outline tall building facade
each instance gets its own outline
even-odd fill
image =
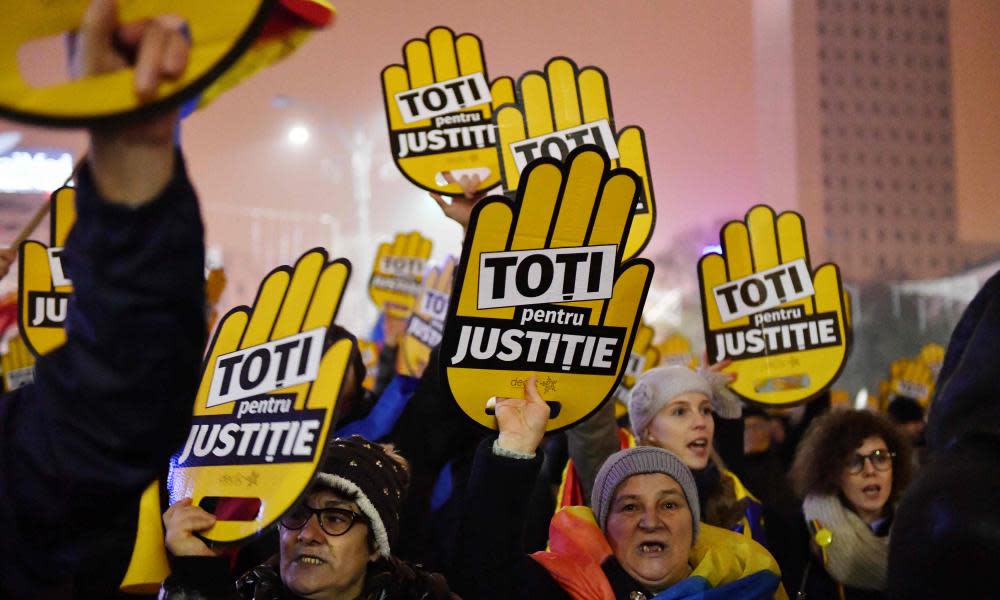
[[[991,249],[962,243],[958,238],[948,4],[946,0],[815,0],[815,75],[818,79],[818,141],[821,202],[811,208],[812,235],[821,234],[825,257],[838,263],[848,280],[861,281],[939,277],[962,269],[990,253]]]

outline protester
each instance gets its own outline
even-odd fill
[[[479,447],[470,481],[460,543],[461,573],[468,598],[564,598],[645,599],[669,589],[671,598],[705,597],[750,598],[785,597],[778,578],[776,563],[760,545],[743,536],[699,523],[700,509],[694,477],[681,459],[666,450],[648,447],[624,449],[608,458],[595,479],[590,509],[573,506],[558,513],[551,524],[551,551],[525,556],[521,542],[527,507],[527,496],[544,458],[538,450],[549,415],[549,406],[540,398],[533,377],[526,382],[524,398],[498,398],[495,406],[500,436],[485,440]]]
[[[885,598],[889,535],[895,504],[909,481],[911,470],[910,446],[898,429],[884,417],[867,411],[849,411],[837,410],[817,418],[805,435],[797,451],[790,476],[796,492],[803,499],[803,511],[815,544],[815,556],[807,569],[801,588],[809,599],[834,599]]]
[[[744,430],[744,459],[742,479],[752,494],[761,501],[764,521],[767,534],[767,547],[781,567],[783,580],[786,589],[798,589],[802,573],[808,558],[808,544],[804,542],[808,535],[801,514],[801,505],[797,502],[787,479],[787,470],[771,435],[772,417],[755,404],[743,408]]]
[[[632,389],[629,404],[629,416],[632,430],[639,444],[656,446],[673,452],[693,471],[698,488],[704,522],[743,533],[765,544],[761,506],[733,472],[725,468],[718,454],[714,452],[717,413],[726,420],[738,420],[742,410],[739,401],[724,387],[728,381],[723,373],[712,371],[697,372],[684,366],[670,366],[651,369],[643,374]],[[741,435],[738,443],[742,446],[743,440]]]
[[[176,113],[154,115],[128,125],[107,125],[90,131],[88,156],[77,177],[76,220],[63,252],[64,268],[75,288],[66,317],[66,345],[37,360],[34,385],[24,386],[0,399],[0,597],[103,597],[116,588],[128,564],[139,494],[156,476],[188,431],[205,342],[203,232],[196,198],[174,144]],[[119,70],[134,61],[136,96],[151,99],[162,82],[178,78],[186,68],[189,44],[184,35],[153,19],[120,25],[114,0],[92,0],[75,41],[74,74],[79,77]],[[118,535],[129,540],[109,545]]]
[[[890,544],[888,574],[890,598],[903,600],[942,598],[994,598],[998,593],[991,577],[1000,571],[1000,446],[1000,387],[996,373],[996,362],[1000,347],[1000,272],[992,276],[969,305],[952,334],[938,380],[928,419],[926,434],[929,459],[900,503]]]
[[[278,555],[233,582],[228,573],[227,561],[195,534],[214,525],[215,517],[186,499],[173,504],[164,515],[167,548],[171,556],[172,575],[164,582],[160,597],[168,600],[248,598],[259,600],[299,597],[321,600],[453,599],[444,578],[398,560],[392,553],[398,538],[402,503],[409,481],[409,465],[389,446],[372,443],[359,436],[331,441],[319,473],[304,499],[280,519]]]

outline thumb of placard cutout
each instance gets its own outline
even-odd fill
[[[425,273],[423,290],[409,319],[405,333],[400,341],[397,362],[397,373],[411,377],[420,377],[429,364],[432,349],[440,344],[443,334],[451,292],[456,261],[453,257],[448,257],[444,264],[430,269]]]
[[[392,243],[381,243],[378,248],[368,286],[370,297],[379,310],[395,318],[408,318],[422,291],[423,277],[434,243],[417,232],[397,233]]]
[[[218,502],[240,507],[244,520],[221,520],[200,535],[209,541],[230,543],[246,540],[278,520],[305,492],[321,461],[353,345],[349,339],[330,340],[327,333],[339,308],[350,272],[350,264],[345,258],[329,262],[325,250],[314,248],[299,258],[294,267],[276,267],[261,283],[254,305],[234,308],[221,319],[210,345],[194,409],[193,424],[181,449],[171,459],[167,485],[171,504],[185,497],[192,497],[194,504],[210,508]]]
[[[710,365],[731,358],[734,363],[726,370],[739,374],[731,389],[745,400],[771,405],[786,405],[805,401],[828,388],[844,367],[851,340],[839,267],[831,262],[811,270],[804,219],[797,213],[789,211],[777,215],[769,206],[759,205],[749,210],[744,221],[729,222],[721,231],[722,254],[713,253],[703,256],[698,263],[707,354]]]
[[[28,350],[38,358],[63,345],[66,340],[65,323],[69,300],[73,290],[72,283],[64,271],[62,258],[63,246],[76,219],[75,190],[69,186],[55,190],[50,199],[50,237],[48,246],[40,242],[29,240],[22,242],[19,252],[19,291],[18,324],[21,335]]]
[[[441,173],[450,171],[457,181],[463,173],[480,175],[480,190],[487,190],[496,186],[500,179],[493,112],[499,106],[513,101],[513,81],[505,76],[490,83],[480,39],[469,32],[458,36],[447,27],[434,27],[425,38],[410,39],[403,47],[405,65],[393,64],[383,69],[381,77],[393,159],[400,170],[414,185],[433,192],[461,195],[463,191],[459,184],[446,182]]]
[[[616,132],[607,75],[601,69],[591,66],[581,69],[569,58],[555,57],[546,64],[544,72],[530,71],[520,77],[515,91],[516,101],[497,110],[495,117],[499,142],[504,191],[517,190],[524,170],[534,160],[545,157],[562,160],[574,149],[586,144],[595,144],[603,148],[611,159],[611,168],[623,167],[634,171],[641,183],[628,236],[623,246],[624,259],[639,255],[651,236],[656,219],[656,209],[643,129],[633,125]]]
[[[477,423],[496,430],[496,419],[485,406],[489,397],[522,397],[524,382],[535,374],[540,395],[552,408],[547,430],[565,428],[587,417],[612,395],[626,368],[654,266],[645,259],[622,261],[622,252],[641,182],[633,172],[623,169],[612,170],[605,150],[589,145],[570,153],[565,162],[543,158],[526,168],[515,201],[493,196],[476,205],[466,237],[444,333],[440,361],[447,388],[461,409]]]

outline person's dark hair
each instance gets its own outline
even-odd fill
[[[889,502],[896,502],[910,481],[912,473],[911,446],[894,424],[884,417],[868,411],[844,410],[834,410],[819,417],[812,423],[798,446],[789,476],[796,495],[802,498],[810,494],[829,495],[839,494],[841,477],[848,460],[857,448],[869,437],[878,437],[885,441],[890,451],[896,453],[893,462],[893,483]]]
[[[901,395],[896,395],[889,403],[887,409],[887,416],[895,422],[901,424],[916,422],[924,421],[924,411],[918,401],[910,397]]]

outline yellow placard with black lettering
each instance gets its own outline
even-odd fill
[[[406,331],[400,340],[397,361],[397,373],[411,377],[420,377],[429,364],[432,349],[441,343],[452,288],[453,276],[456,263],[454,257],[449,257],[443,265],[430,268],[425,275],[423,290],[408,321]]]
[[[851,341],[851,333],[846,313],[845,296],[838,266],[829,262],[811,271],[804,220],[798,213],[788,211],[777,215],[769,206],[759,205],[749,210],[744,221],[731,221],[721,230],[722,254],[711,253],[700,258],[699,272],[706,346],[709,364],[732,358],[733,363],[727,370],[739,374],[730,388],[744,399],[764,404],[787,405],[807,400],[828,388],[843,368]]]
[[[156,110],[175,105],[204,89],[227,70],[251,44],[263,25],[274,2],[267,0],[228,0],[224,2],[207,2],[203,0],[148,0],[119,2],[119,19],[124,24],[162,15],[175,15],[185,20],[192,42],[188,65],[182,77],[162,85],[157,99],[143,104],[134,92],[134,71],[130,68],[68,82],[37,86],[31,86],[20,66],[18,55],[26,44],[79,29],[89,0],[61,0],[53,2],[6,2],[3,8],[4,16],[0,26],[0,116],[48,125],[69,126],[89,125],[131,113]]]
[[[210,345],[194,408],[193,422],[186,441],[170,462],[167,484],[171,504],[188,496],[199,506],[239,506],[240,519],[220,519],[201,536],[215,542],[237,542],[249,538],[275,522],[304,493],[321,461],[353,344],[349,339],[327,340],[327,334],[339,307],[350,272],[350,263],[343,259],[328,262],[325,250],[315,248],[301,256],[293,268],[285,266],[273,270],[262,282],[253,307],[236,307],[222,318]]]
[[[644,259],[623,260],[622,253],[641,182],[633,172],[623,169],[611,170],[606,152],[595,146],[585,146],[570,153],[565,162],[541,158],[526,169],[514,201],[499,197],[488,198],[475,207],[466,237],[441,348],[441,368],[448,390],[463,412],[481,425],[496,429],[496,418],[487,412],[486,401],[491,397],[521,397],[525,379],[536,374],[539,391],[553,409],[546,428],[550,431],[565,428],[587,417],[611,396],[625,371],[652,274],[653,264]]]
[[[929,404],[934,391],[935,383],[935,375],[930,367],[919,357],[915,359],[902,359],[894,361],[889,386],[889,400],[894,396],[906,396],[915,400],[922,406],[926,408]]]
[[[615,396],[616,403],[615,410],[616,419],[621,418],[627,414],[629,393],[637,380],[644,372],[656,366],[660,359],[660,352],[652,343],[655,333],[653,328],[640,321],[639,327],[635,335],[635,339],[623,377],[617,389]]]
[[[417,232],[397,233],[393,242],[380,244],[377,252],[368,286],[370,298],[380,310],[395,318],[408,318],[421,293],[424,274],[434,243]]]
[[[656,346],[659,351],[660,359],[659,364],[663,366],[686,366],[693,369],[697,368],[698,364],[698,360],[693,351],[691,342],[686,336],[676,333],[668,336]]]
[[[495,117],[499,142],[504,190],[517,190],[524,170],[533,161],[544,156],[562,160],[575,148],[585,144],[595,144],[605,149],[611,160],[612,168],[622,167],[634,171],[640,178],[639,196],[624,249],[624,260],[639,254],[650,238],[656,221],[655,203],[643,130],[633,125],[616,132],[607,76],[601,69],[592,66],[581,69],[569,58],[555,57],[546,64],[544,73],[535,71],[526,73],[518,80],[515,104],[497,109]]]
[[[20,335],[15,335],[7,341],[7,349],[0,358],[0,366],[3,372],[3,391],[12,391],[34,381],[34,370],[35,358],[28,350]]]
[[[76,219],[75,190],[69,187],[64,187],[55,191],[50,198],[50,246],[31,240],[22,241],[19,252],[19,289],[18,324],[21,336],[28,350],[37,357],[43,356],[66,342],[65,323],[72,284],[63,269],[62,254],[64,244]]]
[[[449,170],[456,178],[465,171],[479,171],[481,179],[479,189],[487,190],[496,186],[500,180],[495,127],[492,122],[493,111],[502,104],[513,102],[513,81],[506,77],[489,81],[480,38],[468,33],[457,36],[447,27],[436,27],[428,32],[426,39],[419,38],[408,41],[403,47],[404,65],[394,64],[383,69],[381,77],[393,159],[403,175],[415,185],[429,191],[457,195],[464,193],[459,184],[446,182],[441,174]]]

